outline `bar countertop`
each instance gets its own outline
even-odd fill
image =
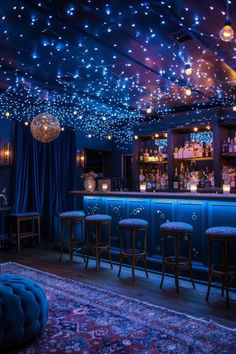
[[[232,194],[214,193],[197,193],[183,192],[185,193],[177,192],[127,192],[120,192],[114,191],[102,192],[96,191],[92,192],[88,192],[84,190],[74,190],[69,192],[70,195],[79,196],[94,196],[92,197],[100,196],[105,197],[138,198],[148,198],[153,199],[157,198],[178,199],[189,199],[208,200],[212,200],[227,201],[236,202],[236,194]]]

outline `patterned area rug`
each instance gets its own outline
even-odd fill
[[[236,331],[228,329],[214,323],[198,319],[160,307],[146,303],[76,281],[70,280],[14,263],[4,263],[1,272],[21,275],[39,282],[43,287],[49,301],[49,318],[47,326],[40,337],[26,347],[19,349],[13,353],[73,353],[77,352],[84,353],[141,353],[145,354],[154,353],[236,353]]]

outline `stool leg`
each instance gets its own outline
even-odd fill
[[[179,249],[179,238],[178,235],[175,239],[175,262],[176,260],[175,265],[175,279],[176,289],[176,293],[179,293],[179,261],[178,257]]]
[[[69,233],[70,241],[69,245],[70,249],[70,261],[74,260],[73,259],[73,240],[72,242],[73,236],[73,223],[70,219],[69,224]]]
[[[147,279],[148,277],[147,267],[146,260],[146,247],[147,233],[147,229],[144,229],[144,266]]]
[[[38,236],[38,244],[40,248],[40,217],[38,214],[37,218],[37,222]]]
[[[225,244],[223,241],[222,246],[222,266],[224,273],[225,271]],[[222,285],[221,292],[221,296],[224,296],[225,280],[226,280],[224,275],[221,276]]]
[[[224,263],[225,276],[225,280],[226,296],[226,306],[228,310],[229,308],[229,277],[228,260],[228,241],[225,241],[224,244],[225,258],[224,256],[225,265]]]
[[[18,247],[17,252],[19,255],[20,251],[20,220],[17,216],[17,241]]]
[[[85,267],[87,270],[89,258],[89,234],[88,229],[88,225],[86,222],[85,226],[86,238],[87,258]]]
[[[98,247],[99,237],[99,233],[100,229],[98,225],[96,225],[96,242],[95,247],[96,263],[96,271],[98,271],[99,263],[99,252]]]
[[[162,288],[165,274],[165,235],[166,234],[162,233],[162,280],[161,278],[160,288]]]
[[[108,226],[108,246],[109,244],[108,251],[109,260],[110,264],[112,270],[113,268],[111,254],[110,250],[111,240],[111,224],[109,221]]]
[[[61,262],[63,253],[64,242],[63,233],[63,221],[61,218],[61,244],[60,253],[59,262]]]
[[[134,228],[132,231],[132,263],[131,261],[132,269],[132,279],[134,282],[135,278],[135,233],[136,235],[135,230]]]
[[[208,240],[208,260],[209,266],[208,281],[208,288],[205,301],[208,301],[208,299],[210,292],[211,283],[212,277],[211,262],[211,242],[212,241]]]
[[[84,262],[86,262],[84,252],[84,222],[82,219],[80,223],[81,227],[81,241],[82,239],[81,244],[81,251]]]
[[[195,284],[193,279],[192,268],[192,257],[191,242],[191,234],[189,234],[188,237],[188,250],[189,266],[190,276],[193,288],[195,289]]]
[[[118,279],[120,276],[122,266],[123,254],[122,256],[123,248],[123,234],[121,228],[120,231],[120,262],[118,274]]]

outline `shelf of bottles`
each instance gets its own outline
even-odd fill
[[[146,191],[150,191],[154,192],[160,190],[168,190],[168,158],[167,137],[166,132],[162,134],[147,138],[140,139],[137,164],[138,180],[138,185],[141,186],[142,185]]]
[[[231,190],[236,188],[236,130],[230,127],[226,132],[227,138],[225,137],[222,142],[221,147],[222,164],[221,177],[221,185],[230,185]]]
[[[179,133],[178,141],[180,145],[174,147],[173,156],[174,163],[173,166],[173,190],[183,190],[187,191],[191,190],[191,185],[195,186],[199,189],[209,189],[215,187],[213,164],[213,132],[208,130],[206,131],[185,133],[181,139],[181,133]]]

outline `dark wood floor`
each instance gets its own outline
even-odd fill
[[[214,321],[222,325],[234,328],[236,327],[236,292],[231,291],[230,296],[230,310],[225,309],[225,301],[219,288],[212,287],[209,302],[205,303],[205,297],[207,288],[205,284],[196,283],[196,289],[193,289],[190,282],[183,280],[180,281],[180,293],[176,295],[174,284],[174,279],[170,277],[166,277],[164,282],[163,289],[159,288],[161,278],[159,274],[149,273],[149,279],[146,279],[145,273],[140,270],[136,270],[136,280],[132,283],[131,270],[127,267],[123,267],[120,280],[117,276],[118,271],[118,267],[115,263],[112,271],[108,263],[101,262],[101,269],[96,273],[94,260],[90,260],[88,269],[85,269],[84,263],[82,257],[74,256],[73,262],[69,262],[68,254],[64,255],[62,263],[58,263],[59,253],[48,247],[39,249],[28,249],[24,248],[18,257],[15,250],[7,250],[2,252],[0,260],[2,263],[10,261],[22,264],[68,278],[84,282],[99,287],[106,289],[153,304],[158,305],[196,317]]]

